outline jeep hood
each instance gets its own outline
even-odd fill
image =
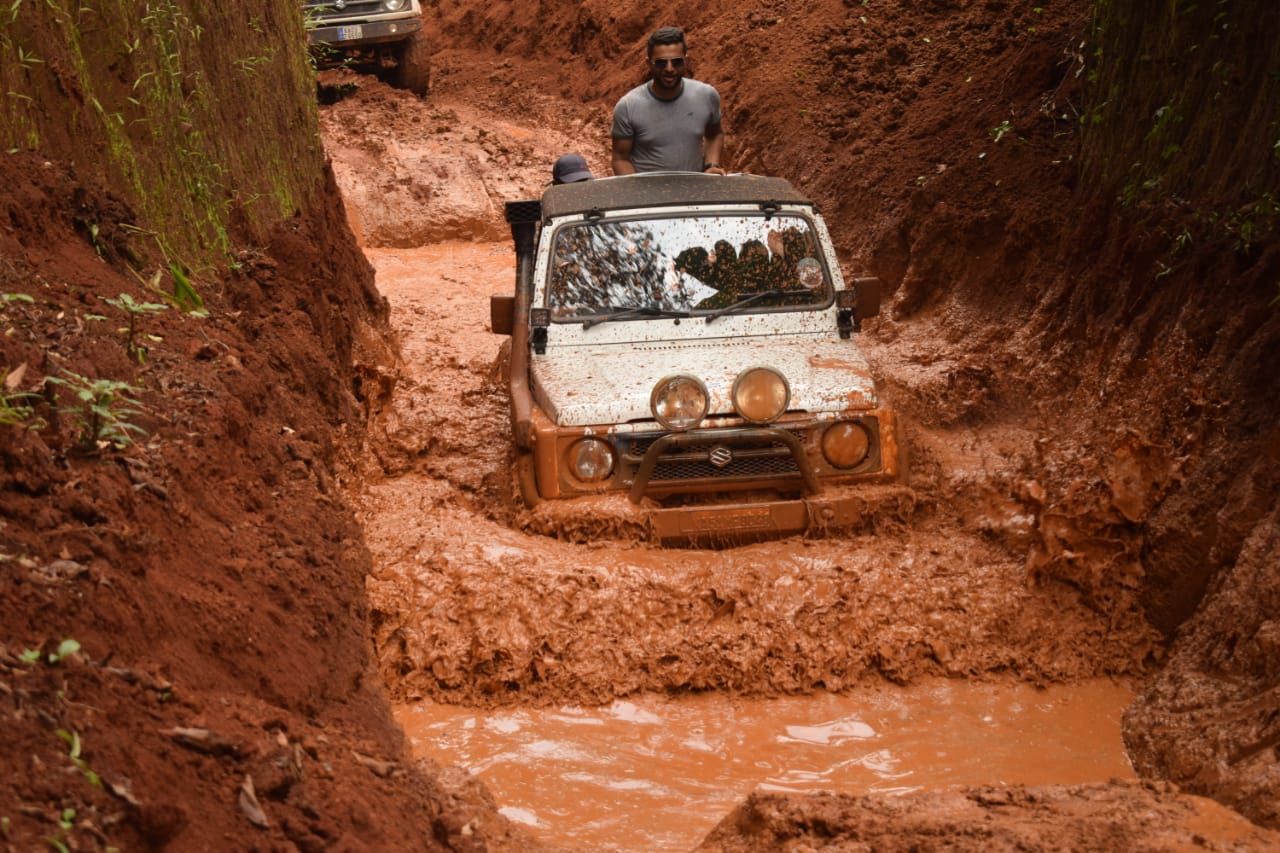
[[[735,378],[746,368],[768,366],[780,372],[791,386],[790,411],[829,412],[861,411],[876,408],[877,399],[867,363],[854,342],[825,335],[773,336],[766,338],[720,339],[689,343],[655,342],[643,344],[556,347],[532,357],[531,380],[535,400],[555,423],[561,426],[605,425],[651,419],[650,395],[658,380],[676,374],[688,374],[703,380],[711,398],[710,415],[732,414],[731,393]]]

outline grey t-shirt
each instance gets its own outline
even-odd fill
[[[702,172],[703,162],[702,142],[707,127],[721,122],[720,96],[714,86],[685,77],[681,93],[670,101],[658,99],[651,91],[647,82],[631,90],[621,97],[613,110],[612,139],[633,139],[631,161],[638,172],[661,171],[665,170]]]

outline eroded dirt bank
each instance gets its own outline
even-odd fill
[[[5,732],[0,787],[0,849],[184,849],[426,849],[463,830],[518,846],[519,838],[466,780],[408,760],[368,653],[363,582],[370,561],[358,527],[337,486],[341,435],[360,431],[364,410],[349,365],[390,357],[381,339],[385,308],[372,286],[371,271],[346,231],[335,188],[324,206],[279,228],[262,249],[242,254],[240,269],[202,287],[208,317],[152,308],[136,333],[146,359],[129,354],[122,318],[108,302],[126,294],[155,306],[115,259],[132,238],[133,214],[115,197],[68,166],[28,153],[0,155],[0,313],[6,401],[30,407],[21,423],[2,427],[3,520],[0,524],[0,714]],[[48,375],[79,385],[110,381],[119,405],[105,402],[103,446],[83,437],[89,411],[30,390],[35,377]],[[323,300],[310,298],[315,281],[331,283]],[[126,423],[133,444],[113,448]]]

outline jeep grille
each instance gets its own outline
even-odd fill
[[[308,19],[337,17],[350,18],[377,15],[385,12],[382,6],[382,0],[348,0],[341,7],[332,0],[310,0],[304,3],[304,9]]]
[[[764,457],[744,457],[737,455],[726,467],[716,467],[706,460],[706,454],[701,454],[701,458],[689,459],[674,459],[665,456],[655,469],[651,482],[660,483],[675,481],[713,479],[750,479],[788,477],[799,477],[799,470],[788,452],[786,456]]]
[[[765,441],[757,444],[732,448],[733,460],[723,467],[713,465],[709,460],[711,447],[674,451],[661,456],[650,478],[652,484],[700,480],[725,482],[738,480],[789,479],[800,477],[801,473],[787,446],[780,441]],[[636,472],[646,451],[662,434],[638,435],[620,448],[624,478],[630,479]],[[803,439],[803,432],[795,429],[794,434]]]

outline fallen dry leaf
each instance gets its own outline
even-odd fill
[[[131,782],[126,776],[115,779],[99,774],[105,789],[111,794],[123,800],[134,807],[141,807],[141,803],[132,792]]]
[[[381,778],[388,778],[395,774],[399,768],[395,763],[381,760],[362,754],[353,750],[352,754],[356,758],[357,762],[371,770],[373,773]]]
[[[238,802],[240,808],[250,822],[260,828],[266,828],[270,825],[268,819],[258,801],[251,776],[247,774],[239,789]]]
[[[19,388],[27,370],[28,365],[24,362],[10,372],[4,379],[5,391],[12,392]]]
[[[177,727],[160,732],[170,737],[181,746],[210,755],[239,755],[242,751],[241,747],[222,736],[207,729]]]

